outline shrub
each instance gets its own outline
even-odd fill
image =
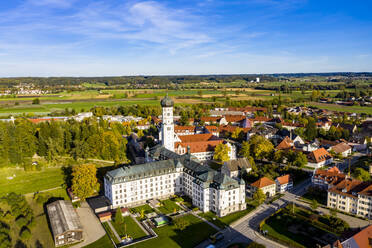
[[[194,211],[198,211],[200,209],[197,207],[195,207],[191,210]]]
[[[18,227],[22,227],[26,225],[27,225],[28,221],[24,216],[21,216],[16,219],[16,223]]]
[[[174,219],[174,221],[173,221],[176,228],[181,231],[185,229],[188,225],[189,226],[190,223],[185,219],[181,217],[181,218]]]
[[[20,232],[20,238],[23,240],[27,240],[31,238],[31,231],[26,227],[24,227]]]

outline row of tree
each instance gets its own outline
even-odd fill
[[[125,137],[131,129],[119,123],[114,123],[110,124],[104,121],[96,121],[92,119],[81,122],[70,120],[65,122],[59,121],[46,122],[35,124],[27,120],[20,119],[13,122],[0,122],[0,164],[5,165],[14,164],[29,164],[32,157],[36,154],[43,157],[49,161],[52,161],[61,156],[68,156],[76,159],[81,158],[96,158],[106,160],[112,160],[118,162],[128,162],[126,154],[126,147],[127,141]]]

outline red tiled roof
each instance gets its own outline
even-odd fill
[[[51,118],[31,118],[27,120],[31,121],[33,123],[38,124],[36,123],[51,121],[56,121],[59,119]]]
[[[280,177],[276,178],[280,185],[287,184],[291,181],[290,179],[290,175],[288,174],[286,175],[284,175]]]
[[[254,122],[267,122],[272,119],[269,118],[264,116],[257,116],[254,118],[249,120],[252,120]]]
[[[245,118],[246,120],[246,116],[242,115],[227,115],[223,117],[225,118],[227,122],[231,122],[231,123],[243,121]]]
[[[276,149],[288,149],[292,147],[293,145],[293,141],[287,136],[281,141],[283,142],[281,142],[277,145]]]
[[[213,140],[220,140],[219,138],[210,133],[205,133],[207,134],[201,134],[189,135],[179,136],[179,140],[180,139],[182,143],[199,142],[201,142]]]
[[[186,131],[193,132],[195,131],[195,126],[181,126],[175,125],[174,128],[174,132],[177,133],[179,132],[182,133]]]
[[[370,225],[364,229],[353,236],[352,239],[357,243],[358,247],[362,247],[371,248],[372,230],[372,225]]]
[[[358,198],[357,194],[359,193],[368,187],[371,183],[369,182],[363,182],[358,180],[347,178],[345,178],[327,191],[335,193],[337,194],[344,195],[349,197]]]
[[[276,183],[272,180],[266,177],[263,177],[259,179],[258,180],[251,184],[251,186],[258,188],[262,188]]]
[[[218,127],[216,126],[204,126],[206,130],[207,129],[210,133],[214,132],[218,132]]]
[[[309,158],[317,163],[324,161],[332,157],[324,148],[320,148],[316,150],[311,152],[309,156],[311,157]]]
[[[252,129],[250,128],[243,128],[236,126],[226,125],[224,126],[220,126],[219,125],[218,130],[221,134],[221,132],[227,132],[231,133],[237,129],[238,128],[239,128],[245,133],[246,133]]]
[[[190,148],[190,153],[196,153],[205,152],[214,151],[216,146],[221,143],[223,143],[223,140],[212,140],[208,141],[192,142],[176,142],[175,145],[175,149],[179,148],[180,146],[186,149],[187,150],[188,145]]]

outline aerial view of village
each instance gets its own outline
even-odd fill
[[[120,248],[367,248],[372,248],[372,3],[343,1],[278,0],[236,1],[211,0],[201,1],[164,1],[19,0],[0,2],[0,248]]]

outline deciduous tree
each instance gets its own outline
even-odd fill
[[[73,168],[72,177],[72,192],[82,200],[84,200],[88,197],[94,194],[99,188],[99,183],[97,182],[96,171],[96,167],[92,164],[82,164],[84,165],[80,165]]]

